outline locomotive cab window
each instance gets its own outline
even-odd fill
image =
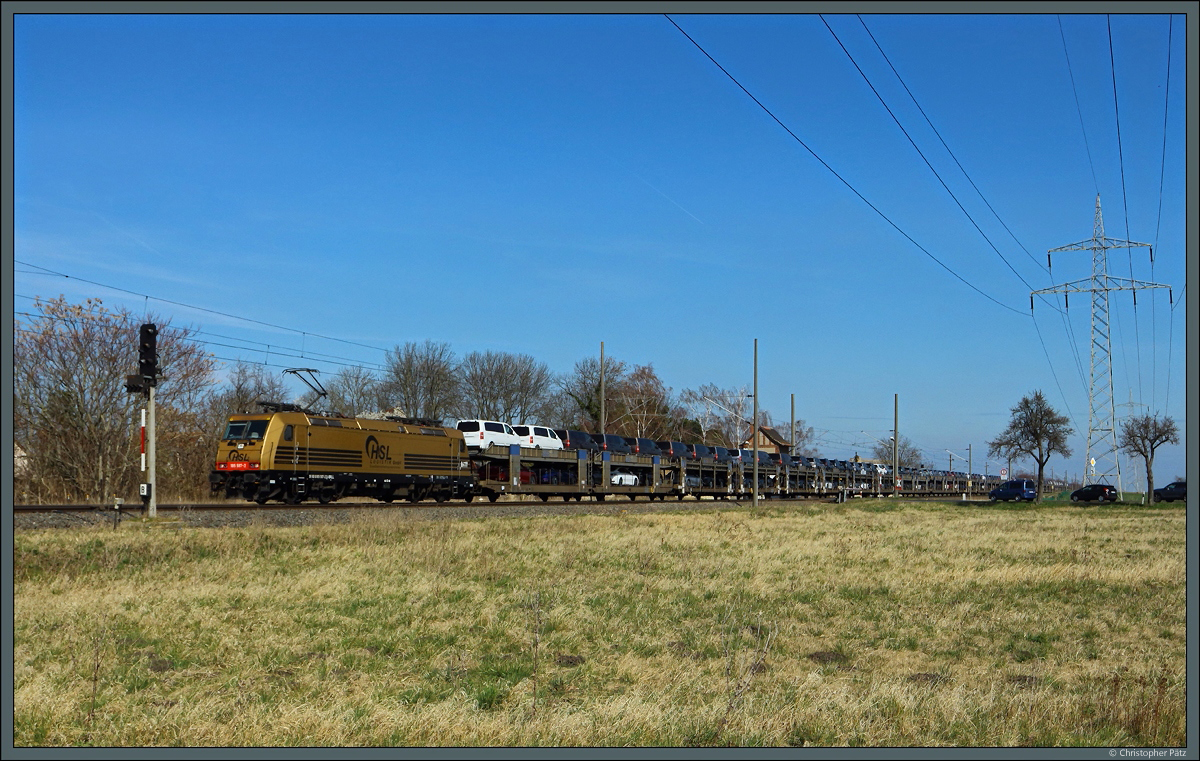
[[[287,425],[284,430],[283,437],[285,441],[293,441],[293,432],[294,430],[293,425]]]
[[[265,434],[268,422],[264,420],[257,420],[255,421],[230,421],[222,438],[226,440],[241,439],[250,439],[254,440],[261,439]]]

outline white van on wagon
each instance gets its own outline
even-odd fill
[[[485,449],[493,445],[508,446],[514,444],[519,445],[523,442],[510,425],[496,421],[480,420],[460,420],[457,425],[457,429],[463,432],[465,443],[469,449]]]
[[[531,448],[554,449],[562,450],[565,446],[554,430],[544,426],[516,425],[512,428],[521,439],[521,446]]]

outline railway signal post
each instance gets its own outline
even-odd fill
[[[131,393],[144,393],[147,397],[147,406],[142,418],[141,443],[142,447],[141,462],[142,469],[146,474],[146,482],[139,485],[139,492],[148,515],[151,519],[156,516],[157,497],[155,487],[156,479],[155,418],[155,391],[158,375],[157,326],[151,322],[140,326],[138,343],[139,365],[139,374],[126,376],[126,390]]]

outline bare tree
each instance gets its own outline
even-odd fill
[[[138,325],[144,321],[158,324],[157,344],[161,377],[156,388],[157,428],[160,445],[158,476],[160,494],[191,495],[206,484],[206,466],[201,470],[205,413],[214,364],[212,358],[192,341],[192,329],[172,327],[167,320],[154,316],[139,318],[125,309],[110,313],[97,298],[73,305],[62,298],[34,302],[41,315],[14,326],[14,441],[26,454],[23,486],[29,499],[37,501],[62,500],[101,501],[116,496],[131,497],[140,478],[137,427],[145,397],[125,391],[125,376],[137,370]]]
[[[554,378],[547,366],[528,355],[488,351],[468,353],[459,367],[462,386],[461,417],[489,419],[515,423],[542,422]]]
[[[652,365],[636,366],[626,377],[616,392],[616,403],[622,414],[620,418],[614,421],[614,431],[623,435],[649,438],[653,440],[678,439],[686,413],[676,400],[672,392],[657,375]]]
[[[326,386],[329,409],[350,417],[356,417],[364,413],[375,411],[378,405],[378,378],[370,371],[360,366],[348,366],[341,369],[332,377]]]
[[[1011,409],[1012,417],[1008,426],[995,440],[989,442],[989,457],[1015,459],[1019,456],[1030,456],[1037,464],[1037,499],[1040,503],[1043,486],[1045,465],[1053,454],[1070,457],[1071,451],[1067,444],[1067,438],[1073,431],[1066,416],[1061,415],[1048,404],[1040,390],[1023,398]]]
[[[399,407],[407,416],[437,419],[444,419],[454,414],[459,406],[461,391],[456,357],[449,344],[427,340],[420,344],[411,341],[387,353],[385,374],[379,388],[380,409]]]
[[[899,467],[915,468],[921,466],[923,461],[921,450],[909,439],[905,435],[900,435],[897,454]],[[877,441],[872,450],[873,458],[890,465],[893,459],[892,444],[890,440],[888,442]]]
[[[1163,444],[1180,444],[1177,425],[1173,418],[1155,415],[1147,414],[1130,418],[1122,425],[1119,445],[1127,454],[1143,457],[1147,478],[1146,504],[1153,504],[1154,481],[1153,474],[1153,463],[1156,449]]]
[[[792,456],[809,457],[818,457],[819,453],[815,441],[816,438],[814,428],[806,424],[804,420],[798,418],[795,420],[794,441],[792,452]]]
[[[211,404],[214,414],[214,428],[223,423],[229,415],[242,414],[255,414],[263,411],[259,401],[276,402],[286,402],[290,400],[291,394],[280,376],[272,372],[265,365],[237,362],[227,376],[224,388],[212,396]]]
[[[747,387],[723,389],[711,383],[702,385],[696,390],[688,389],[680,394],[681,402],[690,410],[702,429],[705,444],[735,447],[749,438],[752,429],[749,391]]]
[[[598,357],[589,357],[575,363],[573,372],[560,379],[558,389],[574,403],[575,426],[586,432],[599,432],[601,407],[600,402],[600,363]],[[621,387],[626,377],[626,363],[606,357],[604,363],[605,397],[606,415],[609,422],[621,418],[622,412],[615,403],[621,395]]]

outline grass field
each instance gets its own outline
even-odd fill
[[[351,525],[164,530],[133,528],[21,532],[14,546],[14,743],[24,746],[1177,746],[1185,743],[1185,510],[1181,507],[966,506],[870,500],[843,505],[792,503],[704,512],[415,521],[371,510]]]

